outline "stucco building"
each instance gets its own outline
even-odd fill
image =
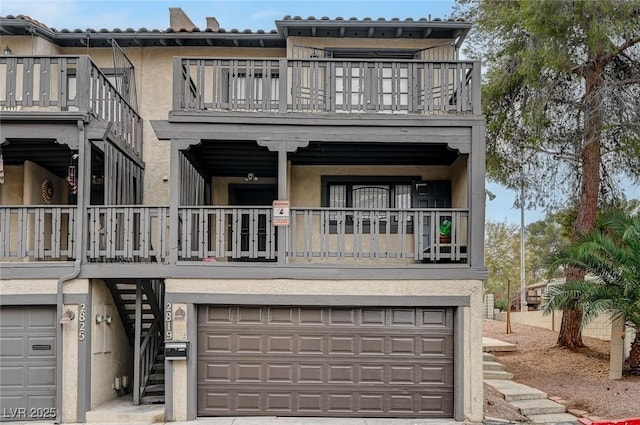
[[[457,56],[471,24],[456,20],[343,19],[284,17],[272,31],[225,31],[213,17],[199,28],[179,9],[171,9],[168,30],[56,30],[22,15],[0,17],[4,55],[0,57],[0,315],[1,409],[42,409],[64,422],[85,422],[87,412],[124,393],[133,393],[133,403],[164,403],[167,421],[229,415],[399,417],[439,417],[478,422],[483,414],[481,343],[484,215],[485,121],[480,110],[480,64]]]

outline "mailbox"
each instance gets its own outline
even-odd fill
[[[167,342],[165,345],[165,356],[166,360],[186,360],[187,358],[188,346],[188,342]]]

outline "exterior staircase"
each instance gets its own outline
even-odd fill
[[[164,354],[158,354],[153,365],[148,379],[148,383],[143,389],[140,400],[141,404],[153,404],[164,403],[165,399],[165,366],[164,362],[165,358]],[[163,353],[163,349],[159,352]],[[161,347],[164,348],[164,343]]]
[[[512,381],[513,374],[507,372],[496,356],[487,352],[483,352],[483,365],[484,383],[490,386],[500,393],[505,400],[518,409],[521,414],[529,419],[532,423],[541,424],[579,425],[578,418],[568,413],[565,405],[548,399],[547,394],[537,389]],[[498,350],[501,351],[510,351],[508,350]]]
[[[111,292],[129,340],[134,349],[134,367],[133,400],[134,405],[164,403],[165,386],[164,369],[163,316],[162,311],[164,292],[164,283],[160,280],[108,280],[107,285]]]

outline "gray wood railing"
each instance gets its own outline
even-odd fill
[[[154,206],[92,206],[87,208],[87,260],[91,262],[151,262],[166,263],[168,259],[168,240],[169,208]]]
[[[184,110],[295,112],[379,112],[425,114],[441,113],[480,114],[480,63],[472,61],[458,61],[440,62],[416,60],[328,59],[260,59],[254,58],[232,59],[176,58],[174,64],[174,90],[173,109],[177,111]]]
[[[464,262],[468,257],[468,221],[469,215],[468,210],[458,209],[374,209],[366,210],[321,208],[313,209],[292,208],[289,230],[289,244],[288,257],[293,258],[303,258],[309,260],[330,258],[338,260],[353,259],[400,259],[430,262]],[[438,225],[447,219],[452,222],[452,229],[448,239],[440,238]]]
[[[76,257],[78,248],[75,238],[76,207],[72,206],[0,206],[0,259],[22,259],[27,258],[35,260],[68,260]]]
[[[287,258],[292,261],[342,261],[348,259],[372,260],[383,259],[423,262],[465,262],[469,255],[469,209],[371,209],[291,208],[290,224],[286,229]],[[178,207],[178,261],[274,261],[278,258],[276,230],[272,222],[272,209],[268,207]],[[169,263],[169,206],[92,206],[87,208],[87,239],[86,261],[93,262]],[[74,240],[76,207],[2,207],[0,209],[0,259],[69,260],[77,255],[77,245]],[[439,237],[439,225],[444,219],[452,222],[451,234],[447,240]]]
[[[137,112],[118,91],[105,75],[91,60],[88,56],[0,56],[0,96],[0,110],[9,111],[32,111],[53,113],[58,112],[76,111],[87,114],[93,119],[112,123],[112,130],[115,137],[140,157],[142,153],[142,120]]]
[[[178,260],[197,260],[214,261],[218,259],[227,259],[233,261],[251,260],[276,260],[276,233],[272,223],[272,209],[263,207],[179,207],[179,235]]]

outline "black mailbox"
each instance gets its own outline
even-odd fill
[[[188,346],[188,342],[166,342],[165,345],[165,358],[168,360],[186,360],[187,358]]]

